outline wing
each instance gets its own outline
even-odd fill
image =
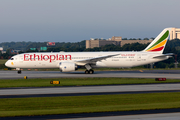
[[[111,57],[119,55],[120,54],[115,54],[113,55],[109,55],[97,57],[92,58],[88,59],[80,60],[74,62],[78,65],[92,64],[94,64],[98,61],[104,60]]]
[[[172,53],[167,53],[169,54],[164,54],[152,57],[155,58],[160,59],[166,57],[173,57],[171,56],[175,54]]]

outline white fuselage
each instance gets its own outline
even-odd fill
[[[75,63],[79,66],[84,66],[84,64],[80,63],[77,61],[84,60],[98,57],[110,55],[117,54],[116,56],[110,57],[103,60],[98,61],[94,64],[90,65],[94,68],[95,67],[112,67],[116,68],[125,67],[131,67],[143,65],[158,62],[170,58],[167,56],[168,57],[158,58],[152,58],[155,56],[162,55],[148,52],[121,52],[117,51],[119,52],[53,52],[29,53],[25,53],[13,56],[11,59],[6,62],[6,66],[13,68],[59,68],[59,63],[62,62],[70,62]]]

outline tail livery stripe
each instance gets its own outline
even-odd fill
[[[154,52],[152,51],[156,52],[154,51],[159,51],[163,50],[164,46],[158,48],[157,49],[149,50],[149,52]]]
[[[165,45],[167,41],[168,40],[165,40],[155,46],[147,50],[148,51],[150,51],[161,47]]]
[[[166,44],[168,36],[169,36],[169,30],[167,30],[161,38],[155,43],[146,50],[147,51],[149,52],[154,51],[161,51],[164,47],[165,43]]]

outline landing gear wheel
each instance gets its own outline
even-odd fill
[[[89,74],[93,74],[94,72],[95,71],[91,69],[90,71],[89,69]]]
[[[85,74],[89,74],[89,71],[87,70],[86,69]]]
[[[17,73],[20,74],[21,74],[21,70],[18,70]]]
[[[86,69],[85,74],[93,74],[94,72],[94,70],[90,69],[92,70],[87,70]]]

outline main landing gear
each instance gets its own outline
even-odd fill
[[[85,74],[93,74],[94,72],[95,71],[91,69],[93,68],[88,64],[86,64],[85,67],[87,70],[86,69]]]
[[[94,70],[90,69],[91,70],[87,70],[86,69],[85,74],[93,74],[94,72]]]

